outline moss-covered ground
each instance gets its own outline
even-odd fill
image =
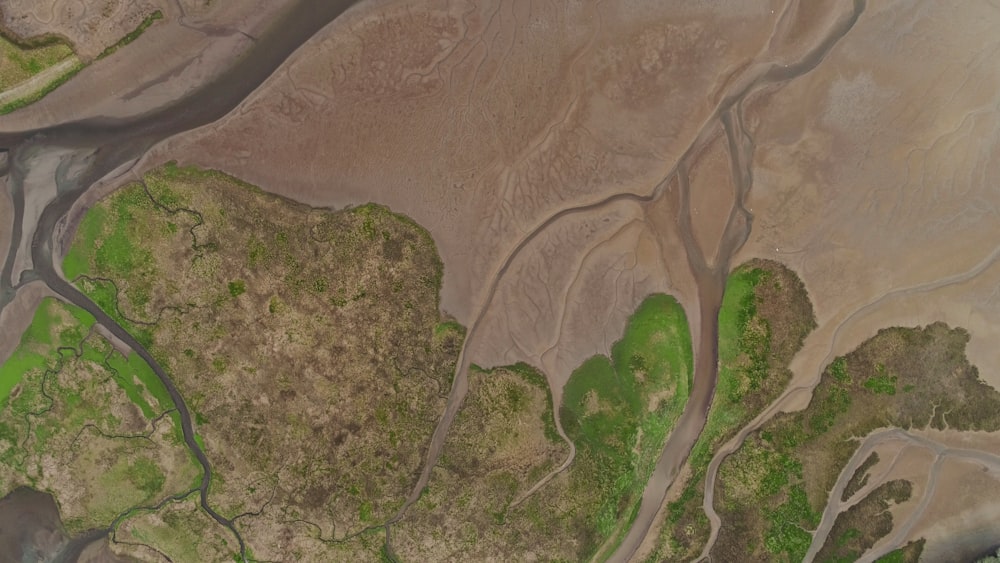
[[[397,510],[413,486],[451,381],[465,329],[438,313],[442,265],[429,234],[409,219],[372,204],[340,211],[314,209],[272,196],[224,174],[169,164],[102,200],[85,215],[63,264],[64,274],[146,345],[173,378],[192,411],[198,438],[214,467],[208,502],[245,531],[251,548],[264,560],[283,554],[292,536],[301,539],[302,557],[319,556],[330,540],[342,541],[386,521]]]
[[[837,359],[826,368],[806,410],[780,414],[749,436],[740,449],[721,465],[715,508],[724,522],[712,556],[726,560],[756,561],[800,561],[807,550],[824,505],[839,474],[859,445],[859,438],[883,427],[920,428],[926,427],[992,431],[1000,429],[1000,394],[979,379],[977,370],[966,361],[964,350],[969,337],[965,331],[938,323],[922,328],[892,328],[883,330],[846,356]],[[877,540],[888,528],[883,524],[877,530],[863,529],[866,544]]]
[[[39,74],[62,63],[58,69],[53,69],[45,80],[27,90],[0,102],[0,115],[6,114],[38,101],[66,82],[88,65],[74,53],[73,48],[62,40],[55,38],[23,44],[0,35],[0,93],[13,89]],[[164,17],[158,9],[145,18],[135,29],[99,55],[98,59],[103,58],[134,41],[152,24]]]
[[[84,311],[48,297],[41,302],[31,324],[10,358],[0,368],[0,383],[5,391],[0,406],[0,488],[4,494],[23,484],[52,493],[59,502],[66,527],[73,532],[105,526],[133,506],[152,503],[187,489],[201,472],[181,441],[172,405],[159,380],[136,354],[122,355],[92,330],[94,319]]]
[[[690,389],[692,370],[691,344],[686,316],[678,302],[666,295],[650,295],[629,319],[622,339],[613,345],[611,356],[593,356],[573,372],[566,386],[560,415],[564,429],[577,448],[572,464],[527,498],[526,491],[563,462],[569,450],[555,432],[547,384],[541,375],[526,365],[472,372],[469,395],[447,440],[443,455],[422,498],[395,529],[395,551],[403,560],[498,560],[533,556],[541,560],[571,561],[606,558],[621,540],[633,519],[644,487],[669,432],[682,411]]]
[[[729,277],[719,316],[719,376],[717,390],[702,433],[692,450],[689,460],[691,471],[678,498],[669,504],[657,547],[647,560],[691,560],[701,553],[710,531],[708,520],[702,509],[706,470],[716,450],[781,393],[790,379],[789,362],[815,324],[811,303],[802,283],[794,272],[773,261],[755,260],[735,269]]]

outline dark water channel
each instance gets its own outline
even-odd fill
[[[202,467],[201,505],[209,515],[232,532],[245,556],[245,544],[231,521],[215,512],[207,503],[207,491],[211,476],[211,464],[194,438],[190,410],[168,374],[133,336],[57,273],[53,260],[54,231],[76,202],[97,181],[121,167],[137,160],[153,145],[173,135],[211,123],[227,114],[266,80],[297,48],[356,2],[352,0],[300,0],[291,4],[231,67],[189,95],[143,115],[125,119],[92,118],[35,130],[0,133],[0,151],[6,151],[7,186],[15,208],[10,247],[0,274],[0,310],[11,301],[21,280],[40,279],[63,299],[90,312],[106,328],[144,359],[165,385],[179,413],[185,443]],[[0,501],[0,561],[76,561],[83,547],[107,534],[104,529],[73,539],[66,538],[60,527],[58,509],[49,495],[21,488]],[[25,179],[32,163],[49,153],[72,149],[71,159],[84,164],[68,175],[62,165],[52,180],[59,194],[45,206],[36,225],[25,225]],[[33,232],[30,249],[32,267],[16,280],[12,279],[15,259],[24,234]],[[63,88],[73,88],[72,81]]]

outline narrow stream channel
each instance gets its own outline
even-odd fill
[[[353,4],[352,0],[323,1],[300,0],[267,30],[231,68],[191,95],[147,114],[123,120],[91,119],[63,124],[41,130],[0,133],[0,149],[8,151],[8,185],[14,205],[15,220],[10,247],[0,277],[0,310],[14,297],[19,280],[11,279],[17,252],[26,231],[24,180],[28,172],[26,155],[61,148],[77,149],[80,155],[94,153],[90,165],[79,174],[59,182],[57,197],[45,207],[32,232],[31,251],[32,269],[27,275],[41,280],[64,299],[84,309],[146,361],[166,387],[179,413],[184,441],[203,468],[199,499],[204,510],[235,535],[245,558],[246,548],[232,521],[210,509],[207,498],[212,466],[195,439],[190,411],[171,378],[137,340],[82,293],[59,276],[56,264],[54,232],[76,201],[98,180],[138,159],[153,145],[175,134],[213,122],[228,113],[260,85],[300,45]],[[717,378],[718,316],[731,259],[749,237],[752,218],[742,204],[752,184],[750,165],[754,144],[743,131],[739,108],[745,98],[756,89],[802,76],[819,64],[840,38],[851,29],[865,7],[865,0],[855,0],[853,16],[833,27],[830,33],[793,65],[761,64],[750,68],[723,99],[703,132],[722,124],[727,135],[735,189],[734,203],[713,265],[708,264],[693,238],[687,201],[689,194],[687,170],[698,150],[689,150],[670,174],[679,183],[685,203],[678,217],[689,262],[697,282],[701,325],[692,392],[688,404],[664,448],[644,493],[637,518],[611,560],[628,561],[643,541],[668,489],[704,427]],[[469,361],[462,352],[447,409],[434,434],[424,469],[412,495],[395,519],[400,518],[425,485],[465,392],[465,371]],[[490,296],[479,313],[481,319],[499,280],[518,253],[536,234],[566,215],[623,198],[647,201],[663,193],[660,185],[648,195],[620,194],[604,201],[564,211],[548,219],[513,249],[492,280]],[[466,344],[473,338],[478,320],[471,326]]]
[[[123,120],[97,118],[63,124],[43,129],[0,134],[0,149],[8,151],[9,165],[8,186],[14,205],[14,223],[10,246],[0,277],[0,310],[11,301],[19,283],[11,279],[15,259],[25,231],[25,204],[24,181],[28,171],[25,155],[31,150],[34,155],[59,148],[74,148],[81,155],[94,153],[93,159],[83,172],[58,184],[58,196],[46,205],[34,229],[30,251],[33,269],[25,273],[30,277],[42,280],[51,290],[67,301],[89,312],[95,319],[145,360],[167,389],[179,415],[185,444],[201,465],[200,502],[206,513],[233,533],[240,546],[240,555],[245,561],[246,545],[232,522],[209,507],[207,496],[212,474],[211,466],[204,452],[195,440],[190,411],[173,381],[148,350],[85,295],[59,276],[54,260],[54,232],[73,205],[95,183],[123,165],[136,161],[153,145],[175,134],[208,124],[226,115],[259,86],[301,45],[353,4],[355,0],[316,1],[300,0],[289,7],[229,69],[192,94],[147,114]],[[85,535],[84,539],[104,536],[108,530],[98,530]]]
[[[837,43],[852,29],[866,7],[866,0],[854,0],[852,13],[838,23],[796,62],[789,64],[768,63],[755,65],[737,82],[738,86],[726,95],[709,124],[723,126],[727,139],[734,194],[733,205],[718,247],[715,263],[709,266],[693,235],[690,210],[690,186],[687,174],[691,159],[696,157],[696,151],[690,151],[683,156],[676,173],[680,189],[681,205],[677,219],[689,264],[697,284],[701,324],[692,390],[683,413],[669,436],[652,475],[644,491],[639,510],[630,530],[609,561],[628,562],[636,553],[648,534],[671,485],[679,473],[706,423],[718,378],[718,316],[732,259],[749,237],[752,226],[752,217],[744,204],[753,182],[752,169],[753,141],[743,129],[742,104],[747,97],[762,88],[794,79],[807,73],[819,65]]]

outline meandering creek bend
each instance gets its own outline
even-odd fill
[[[239,542],[241,555],[245,559],[246,547],[233,522],[214,511],[207,502],[208,487],[212,476],[211,464],[195,439],[190,411],[170,377],[145,347],[86,296],[61,277],[53,261],[54,232],[76,201],[96,182],[118,169],[136,161],[154,144],[173,135],[210,123],[226,115],[270,76],[291,53],[353,4],[355,0],[314,1],[300,0],[289,7],[230,68],[190,95],[155,111],[129,119],[90,119],[37,130],[0,134],[0,148],[8,152],[8,186],[14,206],[14,221],[10,247],[0,275],[0,310],[12,300],[19,283],[11,279],[15,260],[23,235],[25,211],[24,178],[28,171],[28,157],[59,148],[72,148],[89,163],[75,176],[58,178],[58,196],[45,207],[35,227],[30,249],[32,269],[21,275],[22,280],[39,279],[63,299],[89,312],[94,318],[147,362],[167,389],[180,417],[184,442],[201,466],[200,501],[202,507],[212,518],[231,531]]]
[[[245,556],[246,548],[232,521],[215,512],[208,504],[207,494],[212,472],[207,456],[195,440],[191,414],[173,381],[150,353],[133,336],[60,275],[53,261],[57,228],[77,200],[102,178],[130,167],[155,144],[171,136],[213,122],[233,109],[266,79],[298,47],[354,3],[350,0],[315,2],[300,0],[278,19],[231,68],[189,96],[147,114],[125,120],[90,119],[32,131],[0,133],[0,148],[8,151],[8,186],[14,206],[14,223],[10,246],[0,277],[0,310],[12,300],[20,282],[38,278],[64,299],[84,309],[147,362],[166,387],[180,415],[183,439],[203,469],[199,499],[205,511],[235,535]],[[446,409],[432,439],[424,469],[411,498],[393,521],[399,518],[427,483],[467,389],[468,346],[502,276],[517,255],[537,234],[568,214],[594,209],[621,198],[644,202],[661,196],[669,182],[676,182],[682,204],[677,218],[689,265],[698,285],[699,342],[689,402],[665,445],[643,495],[639,512],[626,537],[612,556],[613,561],[629,561],[646,536],[669,488],[704,427],[717,379],[718,316],[731,259],[749,237],[753,217],[742,205],[752,184],[753,141],[743,129],[741,103],[754,91],[801,76],[816,67],[836,44],[853,26],[866,6],[864,0],[855,0],[853,13],[836,24],[798,61],[788,64],[758,62],[745,70],[731,85],[687,152],[650,194],[620,194],[609,199],[557,212],[522,239],[495,273],[488,296],[470,330],[461,355]],[[689,205],[688,168],[721,124],[727,139],[735,193],[734,202],[712,264],[694,240]],[[30,249],[32,268],[13,281],[14,262],[24,234],[25,203],[24,180],[29,171],[31,157],[56,149],[71,148],[85,165],[78,174],[57,174],[58,196],[46,205],[33,230]]]

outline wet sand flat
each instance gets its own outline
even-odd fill
[[[47,561],[56,556],[65,545],[67,540],[62,531],[57,507],[51,496],[21,487],[0,500],[0,552],[10,561]]]

